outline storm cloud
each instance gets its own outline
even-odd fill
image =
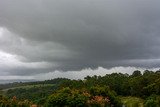
[[[15,1],[7,0],[0,0],[0,67],[2,75],[14,75],[23,76],[36,75],[40,73],[48,73],[56,70],[65,71],[78,71],[89,68],[94,69],[101,67],[105,68],[120,67],[118,66],[126,67],[130,66],[134,67],[151,68],[158,68],[160,64],[160,12],[159,14],[160,6],[160,0],[86,0],[13,0]]]

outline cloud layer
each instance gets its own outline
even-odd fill
[[[77,71],[88,68],[94,69],[100,67],[108,68],[120,66],[126,67],[130,66],[146,68],[157,68],[160,64],[160,27],[160,13],[159,15],[160,6],[159,8],[160,0],[121,0],[80,0],[44,0],[15,0],[13,3],[9,0],[0,0],[0,60],[1,75],[11,75],[26,76],[49,72],[57,70],[66,71]]]

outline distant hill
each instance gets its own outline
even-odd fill
[[[32,79],[27,79],[29,80],[23,79],[11,79],[9,80],[0,80],[0,84],[15,83],[16,82],[33,82],[37,80]]]
[[[43,81],[29,80],[17,80],[19,79],[15,80],[0,80],[0,90],[11,88],[24,86],[28,85],[32,85],[45,84],[58,84],[63,81],[65,80],[69,80],[65,78],[57,78],[55,79],[47,80]]]

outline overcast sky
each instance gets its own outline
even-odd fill
[[[80,79],[86,75],[93,74],[100,75],[117,71],[131,73],[131,70],[140,69],[158,69],[160,66],[160,0],[13,0],[0,0],[0,79],[37,79],[41,78],[45,75],[44,79],[52,78],[51,73],[54,78],[64,76],[62,77],[74,78],[78,76]]]

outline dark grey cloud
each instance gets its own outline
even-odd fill
[[[160,1],[158,0],[109,0],[38,0],[14,0],[14,2],[9,0],[0,0],[0,25],[3,32],[3,36],[0,36],[0,50],[2,51],[16,56],[18,63],[22,63],[17,67],[12,68],[6,71],[13,75],[28,75],[57,70],[61,70],[65,71],[70,70],[78,70],[86,68],[96,68],[100,66],[105,67],[125,66],[146,67],[159,67],[160,51],[160,16],[159,12],[160,8]],[[36,63],[42,63],[49,66],[40,68],[37,64],[35,67]],[[34,67],[24,67],[24,65],[33,63]]]

